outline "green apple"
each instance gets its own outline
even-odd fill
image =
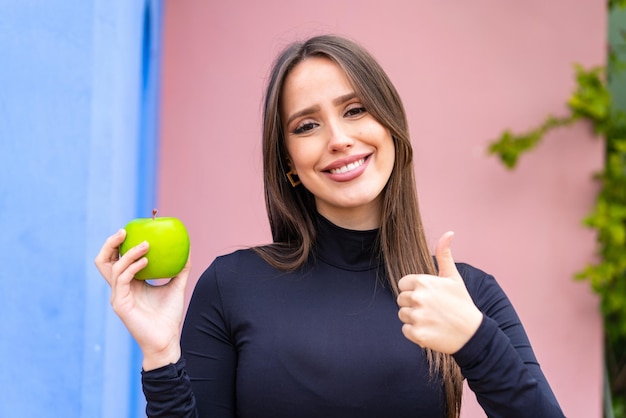
[[[179,219],[171,217],[163,217],[157,218],[155,208],[152,218],[139,218],[131,221],[125,226],[126,237],[120,248],[120,254],[124,255],[128,250],[146,240],[149,244],[149,249],[146,255],[148,262],[147,266],[141,270],[135,275],[135,279],[143,280],[165,278],[172,278],[182,271],[188,259],[190,244],[188,233],[184,225]]]

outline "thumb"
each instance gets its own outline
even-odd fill
[[[191,248],[188,255],[188,259],[182,271],[177,274],[175,278],[176,280],[176,285],[185,289],[187,284],[188,279],[191,269]]]
[[[455,232],[449,231],[442,235],[437,244],[435,251],[435,256],[437,261],[439,273],[437,274],[441,277],[458,278],[459,274],[452,256],[451,247],[451,242]]]

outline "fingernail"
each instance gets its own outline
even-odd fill
[[[143,249],[144,248],[148,247],[148,243],[147,241],[143,241],[143,242],[139,244],[139,247]]]

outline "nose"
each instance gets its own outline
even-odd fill
[[[329,129],[328,148],[330,152],[341,152],[353,147],[354,141],[352,137],[340,123],[329,123]]]

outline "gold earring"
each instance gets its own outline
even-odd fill
[[[286,173],[286,175],[289,181],[294,188],[301,184],[301,181],[298,179],[300,178],[295,179],[293,178],[294,174],[296,177],[297,175],[293,169]]]

